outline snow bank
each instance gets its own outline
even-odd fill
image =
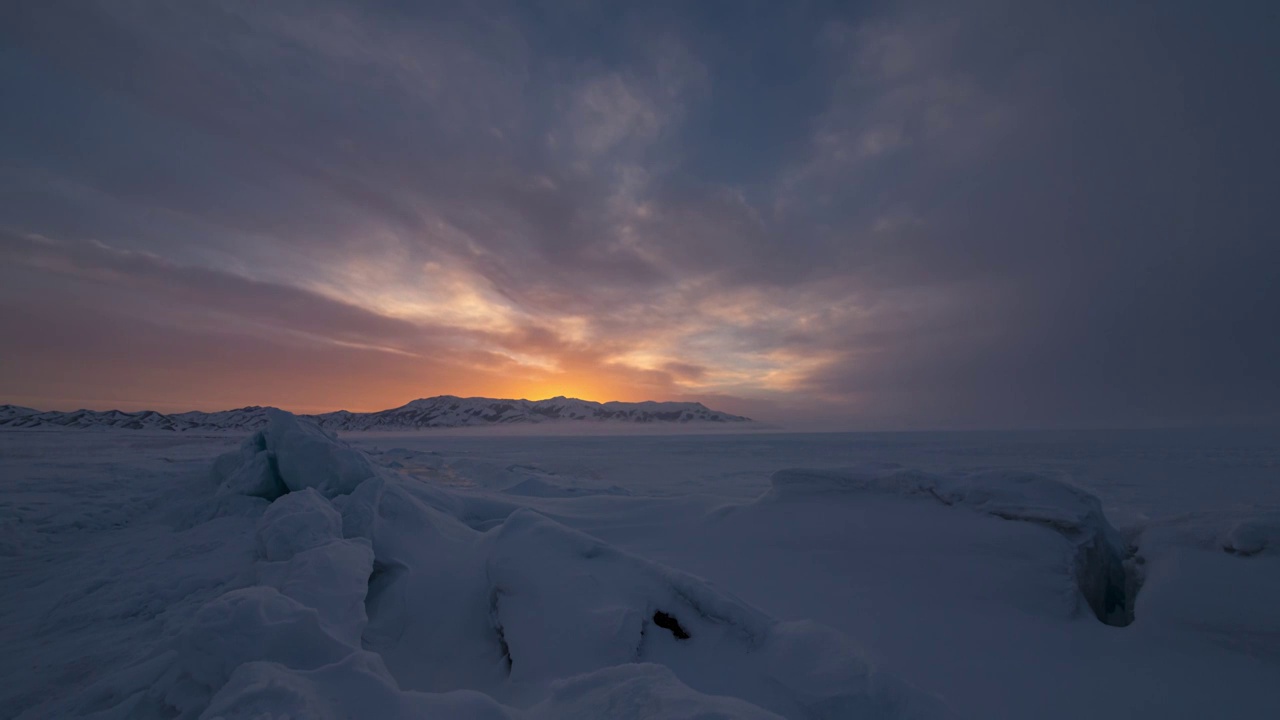
[[[1070,541],[1074,548],[1073,566],[1079,591],[1099,620],[1110,625],[1127,625],[1133,621],[1133,606],[1138,582],[1126,559],[1132,554],[1116,529],[1107,521],[1098,497],[1056,478],[1026,471],[987,471],[965,474],[945,475],[893,468],[827,470],[797,469],[779,471],[772,476],[770,489],[758,501],[764,504],[819,498],[853,497],[862,494],[890,494],[927,499],[946,505],[963,507],[1004,519],[1031,523],[1051,529]]]
[[[782,623],[694,577],[628,554],[534,512],[502,501],[459,497],[445,489],[375,469],[364,455],[289,414],[272,411],[269,426],[213,464],[219,492],[274,498],[256,524],[256,585],[228,591],[204,605],[190,622],[176,628],[158,655],[106,678],[80,706],[113,717],[245,718],[253,717],[671,718],[892,718],[945,716],[937,701],[873,669],[841,634],[815,623]]]

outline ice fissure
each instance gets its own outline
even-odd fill
[[[490,617],[493,624],[493,628],[508,674],[512,671],[513,659],[511,655],[510,647],[506,639],[505,631],[501,621],[499,606],[502,593],[500,589],[494,588],[490,595]]]
[[[655,612],[652,619],[654,624],[659,627],[668,630],[678,640],[686,640],[690,638],[689,634],[675,617],[659,610]]]

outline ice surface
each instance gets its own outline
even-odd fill
[[[1131,553],[1116,530],[1107,521],[1098,498],[1057,478],[1033,472],[991,471],[945,475],[896,469],[860,469],[826,470],[797,469],[780,471],[772,477],[772,486],[759,502],[784,502],[798,498],[868,493],[884,493],[931,499],[947,506],[961,506],[1004,519],[1041,525],[1062,535],[1075,546],[1072,562],[1080,593],[1098,618],[1109,625],[1126,625],[1133,621],[1133,601],[1139,586],[1136,575],[1125,562]]]
[[[192,718],[532,718],[1270,717],[1280,713],[1273,687],[1280,674],[1280,586],[1275,445],[1208,438],[988,436],[801,436],[572,438],[334,437],[283,415],[237,448],[232,438],[126,433],[0,432],[0,625],[4,646],[0,707],[13,717]],[[1111,568],[1115,557],[1142,589],[1125,601],[1135,613],[1128,627],[1108,627],[1090,613],[1080,567]]]

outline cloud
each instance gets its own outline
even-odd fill
[[[1277,101],[1263,90],[1276,69],[1260,18],[1250,8],[1167,7],[1157,19],[1126,5],[915,1],[878,8],[819,3],[758,9],[729,21],[704,8],[656,3],[628,9],[624,23],[594,5],[564,4],[551,13],[503,2],[450,7],[396,3],[22,4],[4,10],[0,91],[18,102],[0,120],[4,321],[31,338],[22,357],[7,359],[12,394],[99,398],[105,385],[138,397],[209,400],[170,378],[225,373],[208,386],[318,407],[435,392],[713,398],[783,418],[829,417],[857,427],[1127,424],[1264,416],[1278,406],[1280,349],[1269,327],[1280,315],[1270,203],[1278,184]],[[70,346],[49,328],[63,329],[116,360],[76,381]],[[273,354],[307,381],[264,369]]]

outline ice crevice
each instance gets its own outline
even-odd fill
[[[690,638],[689,634],[674,616],[659,610],[653,614],[652,620],[655,625],[669,631],[678,640],[686,640]]]

